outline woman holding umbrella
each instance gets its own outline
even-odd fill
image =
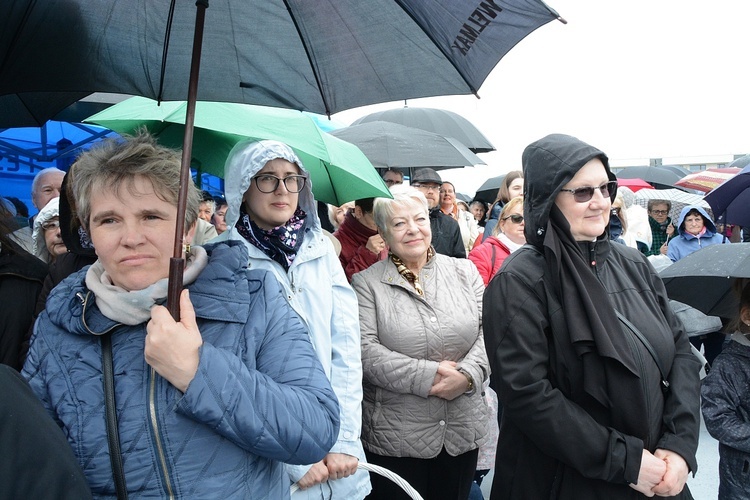
[[[487,288],[484,298],[484,332],[492,370],[491,382],[503,406],[492,498],[627,499],[656,495],[686,499],[692,498],[684,486],[689,472],[695,470],[699,428],[699,365],[691,351],[686,333],[669,306],[663,284],[646,258],[635,249],[610,242],[607,227],[617,185],[604,152],[568,135],[554,134],[530,144],[523,153],[525,236],[528,244],[510,255]]]
[[[245,270],[247,254],[243,245],[232,242],[189,248],[180,301],[181,319],[177,323],[164,306],[177,217],[180,163],[179,153],[160,147],[146,134],[134,138],[104,142],[83,154],[77,162],[73,187],[78,215],[98,254],[98,261],[65,279],[48,297],[47,308],[38,319],[23,374],[48,411],[63,428],[95,497],[127,496],[194,498],[281,498],[287,493],[281,462],[303,463],[320,459],[334,442],[339,423],[336,399],[309,342],[302,321],[284,301],[277,283],[267,272]],[[199,201],[198,189],[190,182],[185,216],[186,242],[192,237]]]
[[[297,482],[301,489],[294,493],[294,498],[362,499],[370,492],[369,473],[357,470],[358,462],[365,459],[360,437],[362,392],[362,372],[360,354],[360,332],[356,314],[357,306],[356,297],[348,282],[330,239],[322,232],[308,172],[291,147],[276,141],[245,141],[236,145],[227,159],[226,170],[227,201],[229,206],[226,219],[230,230],[220,236],[219,240],[240,240],[249,252],[248,268],[269,270],[280,283],[288,301],[306,323],[311,341],[337,396],[340,406],[341,427],[335,445],[322,461],[305,466],[287,466],[290,483]]]

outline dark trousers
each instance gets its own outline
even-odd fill
[[[478,454],[478,449],[473,450],[455,457],[451,456],[443,449],[437,457],[430,459],[423,459],[404,457],[388,457],[366,452],[368,462],[385,468],[399,475],[411,485],[424,499],[437,500],[466,500],[469,495],[475,472]],[[372,493],[366,498],[370,500],[393,500],[410,498],[398,485],[389,479],[371,472]]]

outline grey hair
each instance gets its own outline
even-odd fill
[[[671,201],[667,200],[653,199],[649,199],[647,203],[647,211],[651,211],[655,205],[661,205],[663,204],[668,206],[667,210],[670,211],[672,206]]]
[[[394,198],[375,198],[373,206],[373,218],[384,239],[388,240],[390,233],[388,223],[393,216],[397,208],[408,208],[423,209],[425,214],[429,217],[429,205],[423,193],[414,187],[402,185],[395,185],[390,190]]]
[[[179,197],[181,160],[180,152],[158,145],[152,136],[143,130],[139,130],[136,136],[123,136],[123,139],[108,139],[96,145],[81,155],[72,167],[72,189],[79,218],[83,227],[88,230],[91,213],[90,203],[92,192],[105,188],[117,192],[124,186],[132,190],[135,177],[142,177],[151,183],[156,194],[160,199],[176,206]],[[190,179],[189,183],[185,217],[185,232],[196,222],[201,198],[201,193]]]
[[[64,171],[56,167],[51,167],[40,170],[35,176],[32,181],[31,192],[33,196],[37,192],[39,185],[40,180],[45,174],[50,173],[57,172],[65,175]],[[39,207],[40,210],[44,207]]]

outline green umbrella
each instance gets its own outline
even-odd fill
[[[311,176],[312,188],[316,199],[338,206],[352,200],[371,197],[391,197],[389,190],[365,155],[354,145],[323,132],[312,117],[300,111],[232,103],[208,102],[197,102],[192,153],[192,166],[201,172],[223,177],[225,160],[235,143],[249,138],[277,140],[286,143],[296,151]],[[97,124],[120,133],[132,133],[144,125],[163,145],[177,149],[182,148],[187,105],[185,101],[162,102],[159,106],[154,100],[134,96],[96,114],[83,121]]]

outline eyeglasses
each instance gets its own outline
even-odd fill
[[[596,189],[600,190],[603,197],[608,198],[615,190],[617,185],[617,181],[611,181],[596,187],[586,186],[573,189],[561,189],[560,191],[568,192],[572,193],[576,202],[583,203],[590,201],[592,198]]]
[[[525,218],[521,215],[517,214],[512,214],[501,219],[504,221],[510,219],[512,223],[519,224],[523,223]]]
[[[668,210],[651,210],[650,213],[657,215],[666,215],[668,212]]]
[[[291,193],[299,193],[304,188],[306,181],[305,175],[292,175],[282,178],[284,179],[268,174],[262,174],[255,177],[256,185],[259,191],[263,193],[273,193],[278,189],[280,182],[283,182],[286,189]]]
[[[46,231],[59,228],[60,226],[59,220],[51,220],[45,222],[41,224],[42,230]]]
[[[426,184],[417,183],[412,185],[417,188],[422,189],[429,191],[437,191],[441,190],[439,185],[431,184]]]

